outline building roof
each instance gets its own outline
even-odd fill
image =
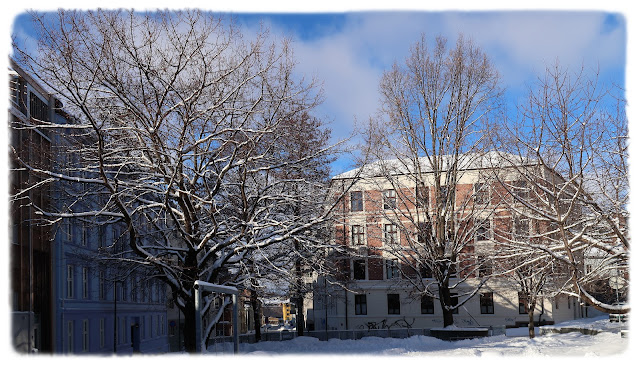
[[[508,153],[496,151],[491,151],[483,153],[468,153],[459,155],[458,160],[458,170],[473,170],[497,167],[507,167],[515,165],[523,166],[533,164],[528,158],[522,157]],[[350,179],[358,177],[365,178],[369,178],[383,176],[386,174],[400,175],[413,173],[414,168],[418,164],[414,164],[410,158],[405,159],[398,159],[378,160],[368,164],[363,167],[350,170],[335,176],[332,179],[336,180],[341,179]],[[418,159],[422,172],[427,173],[432,172],[432,166],[431,162],[433,157],[424,156]],[[443,171],[448,169],[449,165],[453,163],[455,156],[451,155],[442,155]]]

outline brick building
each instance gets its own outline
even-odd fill
[[[332,240],[342,249],[332,254],[340,274],[328,279],[319,277],[315,283],[312,319],[316,330],[336,330],[390,327],[434,328],[443,326],[443,313],[437,299],[434,274],[428,266],[420,266],[420,251],[427,239],[420,237],[420,227],[431,224],[429,218],[437,217],[433,211],[440,208],[434,200],[447,196],[455,210],[450,211],[456,216],[454,230],[461,247],[451,266],[452,305],[465,301],[453,311],[454,325],[461,327],[494,326],[519,326],[527,323],[526,298],[506,270],[507,266],[492,259],[507,236],[528,236],[539,224],[520,217],[512,209],[514,196],[527,194],[527,187],[506,168],[495,170],[496,153],[489,153],[460,169],[454,189],[439,184],[439,189],[448,190],[447,194],[437,195],[435,183],[427,179],[417,184],[413,174],[403,173],[404,166],[393,173],[382,162],[372,163],[363,169],[350,171],[334,177],[332,181],[333,196],[344,194],[344,198],[337,206],[336,218]],[[536,323],[549,323],[596,315],[595,310],[587,311],[575,298],[560,295],[538,299],[535,314]]]

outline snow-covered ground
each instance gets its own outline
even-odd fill
[[[596,335],[585,335],[577,332],[539,336],[533,339],[527,338],[527,328],[509,329],[505,335],[449,342],[426,336],[416,336],[404,339],[369,337],[358,340],[337,340],[321,341],[311,337],[299,337],[289,341],[271,342],[262,342],[255,344],[240,344],[240,354],[259,356],[286,355],[308,355],[313,354],[336,355],[374,355],[433,356],[591,356],[618,355],[624,353],[628,344],[628,338],[622,338],[619,332],[621,324],[611,323],[604,316],[594,319],[580,320],[554,325],[553,327],[577,327],[604,330]],[[231,344],[227,344],[224,350],[222,345],[212,346],[208,351],[213,353],[222,352],[227,353],[231,351]]]

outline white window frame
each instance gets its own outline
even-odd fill
[[[351,242],[352,246],[366,246],[366,239],[365,235],[366,229],[365,231],[365,226],[360,224],[353,224],[355,225],[351,225]],[[358,240],[354,240],[357,236]],[[358,231],[356,231],[356,228],[358,228]]]
[[[396,189],[388,189],[383,191],[383,209],[388,210],[393,210],[397,208],[397,194],[395,190]]]
[[[399,244],[398,227],[396,224],[390,223],[385,223],[383,227],[384,235],[384,244],[387,245],[395,245]],[[387,228],[391,229],[393,230],[387,230],[389,229]]]
[[[89,350],[89,320],[87,319],[83,319],[82,324],[82,351],[84,352],[88,352]]]
[[[350,211],[353,212],[363,212],[364,210],[364,192],[362,191],[352,191],[349,196],[350,202]],[[361,208],[362,209],[354,209],[354,204],[353,206],[354,201],[359,201]],[[354,200],[354,194],[358,194],[359,192],[360,196],[359,200]]]
[[[75,275],[74,270],[74,266],[70,264],[67,264],[66,289],[66,298],[69,299],[73,299],[75,294],[74,293],[74,279]]]
[[[67,323],[67,349],[68,353],[73,353],[73,348],[74,350],[73,343],[74,339],[73,334],[73,320],[69,320]]]
[[[82,298],[84,299],[88,299],[89,297],[89,268],[83,265],[82,270]]]
[[[106,300],[106,294],[105,287],[106,283],[105,278],[105,271],[103,270],[99,270],[98,281],[99,279],[98,287],[99,285],[98,293],[99,291],[99,300]]]
[[[105,318],[100,318],[99,323],[99,344],[101,349],[105,347]]]

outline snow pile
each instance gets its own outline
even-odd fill
[[[619,355],[627,350],[628,338],[622,338],[608,323],[608,319],[601,317],[599,318],[566,322],[553,327],[590,327],[594,329],[611,330],[594,335],[587,335],[576,332],[563,334],[553,334],[540,336],[530,340],[527,336],[527,328],[518,328],[522,334],[516,332],[508,336],[504,335],[457,341],[444,341],[433,337],[415,336],[405,339],[366,337],[359,340],[344,340],[332,339],[324,342],[312,337],[299,337],[292,340],[276,342],[262,342],[254,344],[240,344],[240,353],[246,355],[307,355],[311,354],[328,355],[356,355],[389,356],[393,355],[412,356],[594,356]],[[231,354],[232,344],[219,345],[209,347],[209,352]]]
[[[596,330],[603,331],[617,331],[621,329],[621,328],[626,329],[627,327],[627,323],[622,322],[610,322],[608,315],[601,316],[592,318],[572,320],[552,325],[543,326],[543,328],[557,329],[562,328],[576,328]]]

